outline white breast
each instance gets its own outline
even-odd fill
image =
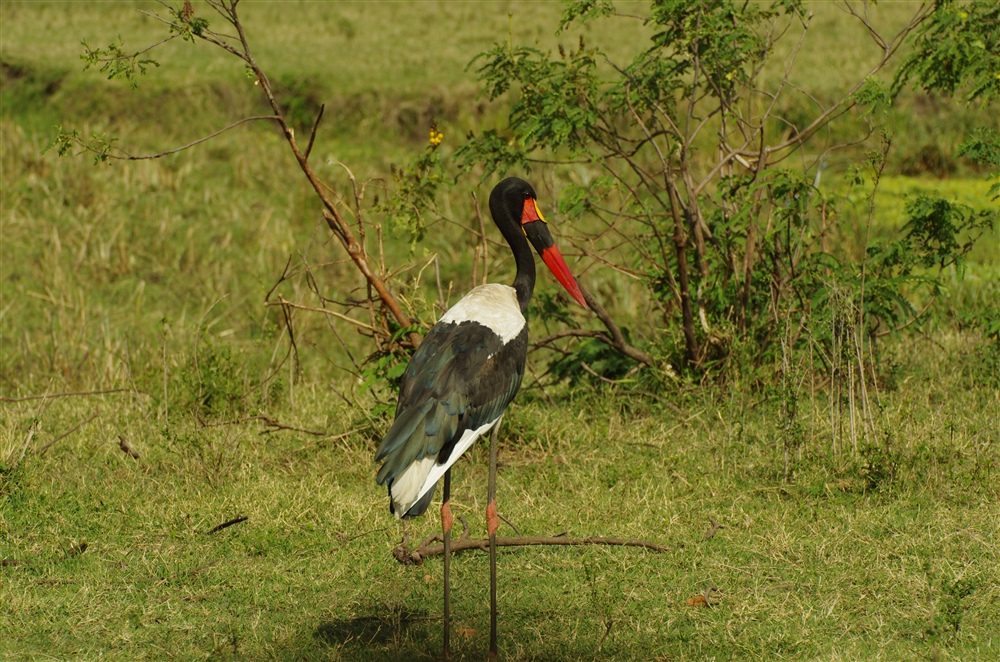
[[[473,289],[439,319],[441,323],[459,323],[467,321],[474,321],[487,327],[499,336],[505,344],[516,337],[524,327],[525,320],[520,310],[515,289],[502,284],[486,284]]]

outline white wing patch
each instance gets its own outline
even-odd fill
[[[499,336],[504,344],[518,336],[525,324],[525,320],[520,310],[515,289],[502,284],[485,284],[473,289],[440,318],[439,323],[459,323],[469,321],[474,321],[487,327]]]
[[[400,519],[420,498],[424,496],[477,439],[488,431],[502,419],[502,414],[498,419],[489,422],[474,430],[466,430],[456,444],[446,464],[437,464],[436,458],[428,457],[415,461],[391,483],[391,497],[396,518]]]
[[[428,475],[436,462],[436,457],[425,457],[410,464],[410,466],[392,481],[391,493],[394,509],[397,519],[407,512],[420,497],[420,492]]]

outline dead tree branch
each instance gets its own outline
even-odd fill
[[[629,344],[625,339],[621,330],[607,311],[593,296],[587,289],[581,286],[581,291],[587,304],[604,325],[611,335],[609,344],[621,353],[641,363],[649,365],[654,362],[653,356]]]
[[[119,393],[134,392],[133,388],[117,388],[113,389],[51,393],[34,395],[15,398],[0,396],[0,402],[13,403],[23,402],[35,400],[42,400],[69,397],[86,396],[101,395]]]
[[[496,544],[501,547],[519,547],[537,545],[558,545],[571,546],[598,545],[638,547],[657,552],[669,552],[671,548],[644,540],[597,537],[573,538],[561,536],[527,536],[496,538]],[[403,565],[420,565],[428,557],[443,554],[443,544],[437,544],[438,536],[431,536],[415,549],[407,550],[404,543],[394,548],[393,555]],[[489,551],[489,539],[473,539],[468,537],[467,532],[458,540],[451,543],[451,553],[472,550]]]
[[[132,155],[110,142],[99,138],[89,143],[78,136],[76,132],[61,134],[62,145],[73,143],[97,154],[100,159],[137,160],[154,159],[183,151],[207,141],[243,123],[259,120],[275,122],[278,126],[300,168],[323,206],[323,215],[332,231],[387,313],[403,328],[411,327],[413,322],[390,290],[386,281],[372,265],[362,235],[359,241],[340,207],[345,203],[337,199],[331,188],[322,182],[308,161],[325,108],[321,108],[313,124],[307,145],[304,150],[299,147],[295,134],[274,92],[269,78],[256,61],[243,25],[237,11],[238,0],[209,0],[207,4],[233,28],[234,33],[226,34],[208,29],[207,23],[195,25],[190,5],[179,11],[160,0],[160,4],[170,13],[164,16],[148,11],[143,13],[164,24],[177,35],[206,42],[222,49],[246,63],[274,114],[243,118],[217,131],[183,146],[149,155]],[[420,345],[421,337],[415,330],[406,334],[413,347]],[[121,59],[129,56],[116,54],[113,59]]]

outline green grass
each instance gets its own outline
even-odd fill
[[[708,395],[687,397],[676,410],[599,394],[563,397],[553,409],[529,391],[512,410],[501,438],[500,510],[527,534],[608,535],[652,539],[670,548],[662,554],[623,548],[531,548],[500,553],[501,650],[508,659],[918,659],[993,659],[1000,653],[994,625],[998,618],[998,426],[1000,411],[995,389],[971,388],[982,349],[957,336],[944,351],[928,343],[923,361],[902,371],[899,389],[884,393],[879,427],[892,437],[887,454],[878,442],[860,441],[860,452],[832,451],[825,397],[803,395],[802,429],[788,481],[783,480],[777,406]],[[401,535],[372,479],[371,452],[386,421],[366,421],[313,383],[268,411],[285,423],[340,432],[361,426],[361,431],[322,439],[287,431],[262,436],[259,424],[246,422],[205,428],[178,415],[167,427],[130,395],[5,406],[4,453],[20,445],[34,416],[43,420],[27,460],[2,476],[3,528],[0,557],[19,562],[3,568],[4,636],[0,651],[5,657],[110,658],[213,657],[237,659],[411,659],[433,656],[440,644],[440,558],[403,568],[389,554]],[[457,658],[478,659],[485,652],[488,615],[485,554],[469,552],[455,562]],[[487,453],[479,447],[456,469],[455,510],[481,530]],[[101,416],[39,457],[35,452],[93,409]],[[720,589],[711,608],[689,607],[685,601],[712,584]],[[951,612],[945,607],[960,580],[974,588]],[[434,531],[436,517],[415,521],[415,540]],[[142,455],[134,461],[117,448],[119,433]],[[213,535],[209,529],[238,515],[249,519]],[[705,542],[710,516],[726,527]]]
[[[114,393],[0,403],[0,657],[15,659],[424,659],[440,650],[441,559],[404,568],[390,554],[400,537],[370,459],[388,421],[369,412],[386,391],[361,391],[346,352],[360,360],[372,349],[366,339],[306,312],[294,317],[301,372],[289,357],[285,321],[262,302],[292,254],[307,257],[329,297],[358,296],[360,280],[342,260],[279,136],[264,126],[242,127],[194,151],[153,162],[93,166],[90,159],[41,155],[55,124],[115,134],[135,153],[183,144],[261,106],[241,67],[203,47],[171,43],[158,69],[134,93],[79,68],[80,39],[102,46],[120,34],[133,47],[155,40],[160,31],[127,3],[4,3],[0,135],[0,395],[10,398],[69,391],[125,389]],[[865,433],[853,390],[840,383],[841,402],[811,373],[774,369],[772,388],[755,391],[649,380],[652,395],[584,384],[573,387],[528,377],[501,434],[500,510],[525,533],[648,538],[669,547],[666,553],[603,547],[536,547],[500,553],[500,648],[506,659],[823,659],[1000,659],[999,505],[1000,349],[969,320],[995,308],[1000,228],[971,253],[964,281],[946,273],[949,298],[924,328],[880,344],[881,380],[869,396],[876,412]],[[319,102],[329,104],[315,154],[320,173],[346,194],[338,159],[367,179],[423,150],[429,120],[438,118],[451,151],[467,130],[496,124],[504,107],[479,101],[467,61],[497,40],[575,45],[579,32],[551,36],[562,7],[555,3],[303,3],[242,3],[258,57],[282,90],[302,104],[301,127]],[[825,3],[813,3],[817,16],[803,74],[822,99],[834,95],[871,53],[848,44],[846,17]],[[900,174],[928,143],[948,155],[972,111],[903,98],[891,171]],[[487,559],[476,551],[454,562],[456,659],[484,658],[488,638]],[[958,169],[947,180],[895,175],[882,180],[875,234],[886,237],[899,226],[905,195],[929,186],[976,208],[988,205],[982,174]],[[388,236],[389,264],[409,263],[413,275],[436,253],[452,302],[469,287],[473,239],[452,245],[452,231],[410,250],[406,237]],[[487,459],[485,445],[457,465],[453,507],[481,532]],[[613,312],[632,327],[656,329],[635,286],[596,267],[585,276],[595,291],[614,294]],[[483,199],[487,185],[461,179],[441,204],[454,219],[471,219],[470,190]],[[867,216],[861,202],[844,212],[842,244],[857,249]],[[637,43],[611,29],[587,28],[585,38],[623,56]],[[545,209],[553,209],[562,181],[539,171]],[[437,295],[429,268],[414,295],[429,307]],[[266,430],[258,414],[323,435]],[[685,604],[711,584],[719,588],[709,609]],[[509,267],[495,250],[490,268],[493,281],[509,278]],[[303,281],[292,280],[282,290],[290,300],[309,300]],[[434,515],[414,522],[415,541],[437,528]],[[883,3],[885,21],[898,22],[908,3]],[[548,356],[531,356],[533,374],[543,375]],[[535,315],[533,334],[560,327]],[[823,177],[835,188],[846,158]],[[210,529],[239,515],[247,520],[210,535]],[[140,454],[136,461],[119,450],[119,435]],[[711,517],[725,527],[703,541]],[[574,233],[552,213],[557,236]],[[816,75],[835,56],[834,75]]]

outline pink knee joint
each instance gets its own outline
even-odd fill
[[[449,502],[442,503],[441,511],[442,529],[445,534],[449,533],[452,529],[454,520],[451,511]]]
[[[486,511],[487,527],[488,535],[491,536],[495,535],[499,527],[499,519],[495,499],[488,504]]]

